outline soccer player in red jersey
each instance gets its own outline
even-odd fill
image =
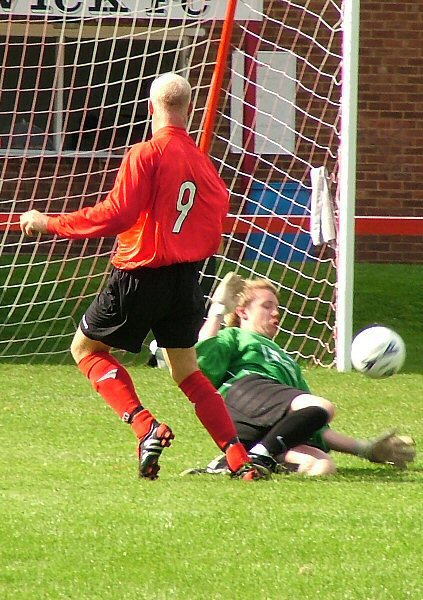
[[[141,404],[129,374],[110,352],[113,347],[138,353],[148,332],[152,331],[160,347],[164,348],[172,377],[195,407],[196,415],[219,447],[225,452],[232,475],[246,480],[267,477],[268,472],[253,464],[239,440],[232,420],[221,396],[199,369],[194,347],[204,314],[203,294],[198,282],[199,262],[216,253],[220,242],[223,222],[229,205],[227,189],[208,157],[201,152],[189,136],[186,129],[191,109],[191,87],[187,80],[173,73],[167,73],[154,80],[150,90],[149,108],[152,119],[152,138],[131,148],[123,160],[114,187],[103,202],[53,218],[32,209],[21,216],[21,229],[25,234],[46,233],[73,239],[118,236],[118,244],[108,285],[97,297],[83,316],[71,346],[71,353],[81,371],[123,420],[131,425],[139,441],[139,477],[154,479],[158,477],[160,455],[175,437],[170,427],[157,421],[152,413]]]

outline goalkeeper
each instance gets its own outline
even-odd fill
[[[225,452],[233,475],[242,479],[258,479],[269,474],[262,468],[255,468],[250,462],[244,447],[237,438],[236,430],[223,400],[199,369],[194,347],[204,315],[203,295],[198,283],[198,265],[217,251],[229,202],[226,186],[207,156],[202,153],[187,133],[188,118],[192,111],[191,86],[187,80],[175,73],[167,73],[154,80],[150,89],[149,108],[152,119],[152,139],[146,142],[135,144],[123,159],[114,187],[103,202],[71,213],[51,218],[33,209],[21,215],[21,229],[25,234],[48,233],[71,239],[96,238],[118,235],[117,251],[112,260],[114,267],[106,288],[97,297],[83,316],[71,346],[71,353],[79,368],[100,395],[133,430],[139,441],[139,477],[153,480],[158,476],[160,455],[175,437],[169,425],[158,421],[139,398],[128,371],[111,353],[112,347],[138,353],[149,330],[153,332],[160,346],[165,348],[174,380],[195,407],[196,415],[219,447]]]
[[[228,273],[216,289],[207,318],[201,330],[197,353],[200,367],[222,394],[237,427],[239,436],[256,463],[261,462],[274,471],[293,470],[310,475],[334,474],[336,467],[327,451],[332,450],[356,455],[377,463],[389,463],[404,469],[415,458],[415,445],[411,438],[397,436],[392,430],[371,441],[357,440],[335,431],[327,426],[334,413],[334,408],[328,400],[311,394],[298,365],[272,340],[278,331],[279,319],[277,290],[271,283],[263,279],[244,281],[233,273]],[[204,469],[192,469],[187,472],[220,472],[225,469],[224,457],[218,457]],[[221,331],[223,320],[229,326]]]

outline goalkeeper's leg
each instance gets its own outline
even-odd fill
[[[331,421],[334,415],[334,406],[327,400],[311,394],[298,394],[292,401],[288,414],[283,416],[277,421],[272,426],[263,437],[260,443],[253,447],[250,452],[260,454],[268,454],[272,456],[278,455],[307,442],[312,435],[322,427]]]

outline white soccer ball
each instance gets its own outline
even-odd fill
[[[404,364],[406,353],[405,345],[403,339],[394,331],[387,327],[381,326],[371,326],[361,331],[353,340],[351,351],[351,359],[353,367],[358,371],[371,378],[384,378],[389,377],[398,372]]]

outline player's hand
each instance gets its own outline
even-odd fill
[[[371,462],[392,464],[401,469],[407,469],[407,464],[414,461],[416,454],[416,445],[414,440],[408,436],[401,436],[397,435],[395,430],[391,430],[370,441],[368,453],[368,458]]]
[[[47,233],[47,228],[48,216],[39,212],[39,211],[33,209],[22,214],[20,218],[20,226],[21,230],[24,234],[28,236],[32,236],[38,233]]]
[[[226,314],[231,312],[236,308],[238,301],[238,297],[244,287],[244,280],[238,275],[233,272],[228,272],[219,284],[213,294],[211,298],[212,305],[220,305],[222,309],[222,314]]]

